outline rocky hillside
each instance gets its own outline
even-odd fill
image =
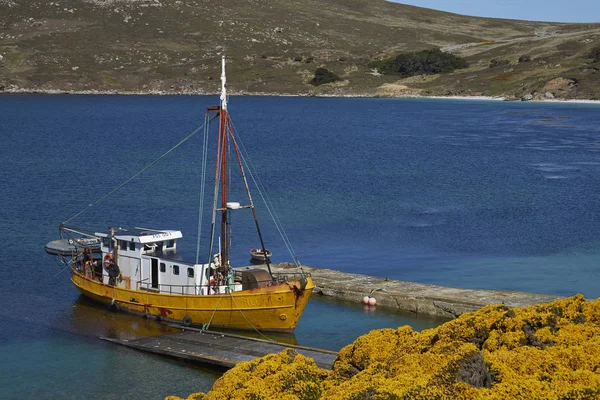
[[[559,24],[469,17],[378,0],[241,0],[237,1],[195,0],[0,0],[0,87],[7,91],[19,89],[76,91],[91,90],[126,92],[211,93],[218,89],[219,57],[225,51],[232,59],[229,64],[231,89],[238,92],[257,93],[317,94],[382,96],[471,94],[522,97],[600,98],[600,66],[587,57],[592,48],[600,46],[600,24]],[[436,47],[466,58],[471,67],[449,74],[411,77],[401,80],[393,76],[381,76],[367,66],[368,62],[401,52],[426,49]],[[343,79],[335,83],[314,87],[310,82],[317,67],[329,68]],[[528,56],[530,61],[518,63],[522,55]]]

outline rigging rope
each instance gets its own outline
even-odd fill
[[[207,163],[208,153],[208,142],[210,119],[207,113],[205,117],[204,130],[202,156],[201,182],[200,187],[199,213],[198,222],[197,239],[196,260],[196,264],[200,263],[199,262],[200,248],[201,242],[204,201],[206,178]]]
[[[232,292],[230,292],[231,299],[246,321],[259,335],[263,336],[266,340],[271,342],[275,342],[274,340],[266,336],[255,327],[249,320],[245,315],[242,310],[237,303],[234,297]]]
[[[258,174],[256,169],[252,163],[247,150],[239,133],[233,124],[233,122],[231,122],[236,136],[240,144],[242,161],[246,167],[252,180],[257,188],[257,190],[263,201],[271,218],[295,264],[299,267],[301,266],[300,262],[285,231],[281,222]]]
[[[74,215],[70,218],[63,222],[62,225],[66,224],[72,220],[85,212],[102,201],[109,196],[120,189],[135,178],[157,163],[169,154],[175,150],[192,137],[206,125],[206,123],[201,126],[188,135],[173,147],[159,157],[143,168],[138,172],[118,186],[103,196],[99,198],[95,201],[79,212]],[[211,120],[215,118],[214,116]]]
[[[63,231],[67,231],[79,234],[79,235],[86,236],[92,238],[98,238],[92,233],[85,233],[86,229],[75,228],[65,227],[63,225],[62,229]],[[88,230],[86,231],[91,232],[93,232],[94,231]],[[68,235],[71,239],[71,237],[67,232],[67,237]]]
[[[216,312],[220,303],[224,296],[221,295],[219,298],[218,302],[217,302],[212,314],[208,322],[208,323],[203,324],[201,330],[204,331],[208,330]]]

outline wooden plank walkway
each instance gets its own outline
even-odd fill
[[[241,361],[247,361],[270,354],[278,353],[287,348],[291,348],[303,355],[314,359],[320,368],[331,369],[338,353],[332,351],[274,342],[225,333],[210,331],[203,332],[192,328],[186,328],[183,332],[142,338],[131,340],[122,340],[103,337],[100,339],[139,350],[216,366],[224,368],[231,368]]]

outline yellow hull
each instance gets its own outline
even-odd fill
[[[210,321],[210,327],[219,328],[283,332],[291,332],[295,329],[314,287],[312,278],[307,277],[307,284],[302,291],[300,281],[292,281],[271,286],[219,295],[174,295],[132,290],[108,285],[89,278],[72,269],[71,280],[82,294],[98,302],[114,306],[122,310],[148,317],[153,317],[180,324],[202,326]]]

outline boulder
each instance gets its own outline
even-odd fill
[[[521,97],[521,101],[532,101],[534,97],[533,94],[529,93],[530,94],[527,94]]]

